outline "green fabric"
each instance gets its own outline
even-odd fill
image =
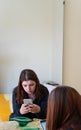
[[[31,127],[33,128],[27,127],[23,127],[22,130],[39,130],[39,128],[35,128]]]
[[[10,118],[11,121],[17,121],[19,124],[19,126],[24,126],[28,124],[28,123],[32,121],[32,119],[25,117],[13,117],[15,118]]]
[[[41,123],[40,125],[40,120],[38,119],[32,119],[34,120],[30,122],[26,125],[22,127],[18,127],[22,130],[42,130]]]

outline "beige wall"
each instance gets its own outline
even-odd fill
[[[64,15],[64,44],[63,61],[63,84],[70,85],[74,87],[81,93],[81,0],[66,0],[65,3],[65,5],[64,10],[65,8]]]

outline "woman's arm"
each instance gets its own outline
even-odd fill
[[[13,90],[12,97],[12,103],[13,109],[13,113],[11,113],[10,118],[16,117],[17,116],[21,116],[20,112],[20,108],[21,106],[16,99],[17,95],[17,87]]]
[[[49,93],[48,89],[45,87],[44,86],[42,93],[41,93],[43,96],[41,100],[40,100],[38,105],[40,106],[40,112],[36,114],[37,116],[37,118],[44,119],[46,118],[47,110],[47,104]]]

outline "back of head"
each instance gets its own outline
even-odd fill
[[[81,115],[81,97],[79,93],[73,88],[68,86],[59,86],[55,88],[50,94],[48,100],[47,118],[47,130],[55,130],[61,127],[65,124],[69,124],[70,120],[74,114],[75,113],[77,113],[80,117]]]

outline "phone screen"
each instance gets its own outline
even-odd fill
[[[43,130],[46,130],[46,121],[40,121],[41,125]]]
[[[25,104],[33,104],[32,99],[25,99],[23,100]]]

